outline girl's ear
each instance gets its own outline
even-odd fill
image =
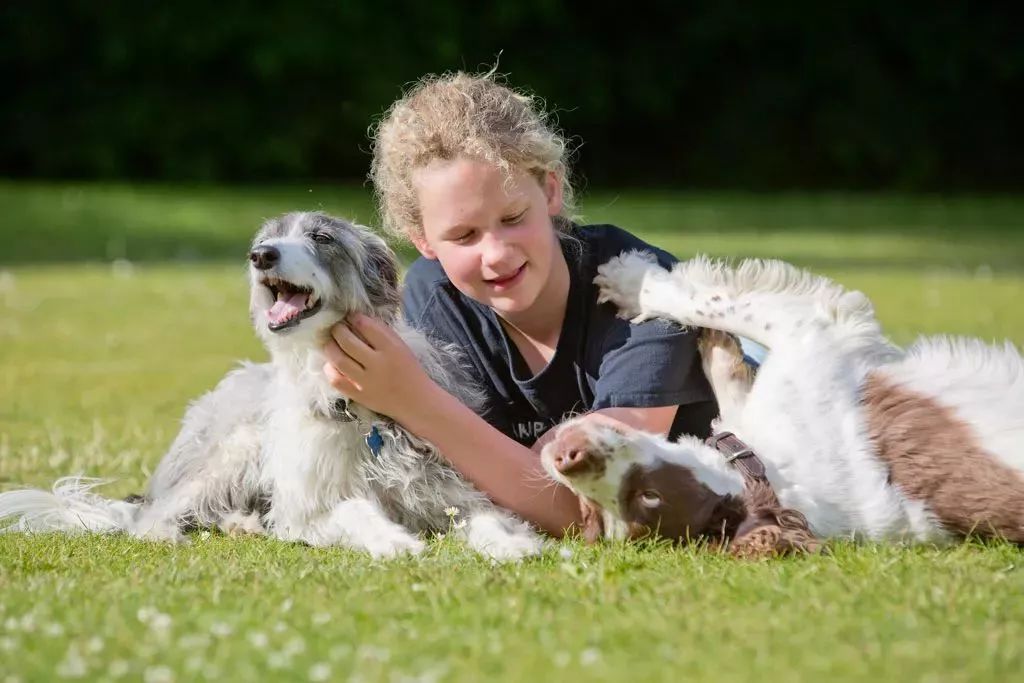
[[[563,208],[563,183],[561,178],[553,171],[548,171],[544,177],[543,187],[547,200],[547,210],[549,216],[556,216],[560,214]]]
[[[417,250],[423,257],[432,260],[436,260],[437,257],[435,252],[430,246],[422,233],[415,233],[410,235],[410,239]]]

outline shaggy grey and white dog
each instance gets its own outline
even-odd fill
[[[435,448],[385,418],[345,398],[330,386],[324,375],[322,348],[331,326],[352,312],[362,312],[390,323],[414,351],[428,373],[447,390],[471,404],[479,400],[463,377],[453,351],[435,346],[400,320],[396,257],[381,239],[365,228],[319,213],[291,213],[264,223],[250,251],[250,312],[254,327],[270,353],[271,363],[242,365],[187,409],[180,432],[154,473],[145,496],[135,501],[109,501],[89,491],[95,480],[65,478],[52,491],[22,490],[0,493],[0,520],[8,519],[7,531],[123,531],[142,538],[180,540],[185,529],[216,526],[228,532],[263,533],[316,546],[339,545],[364,550],[377,557],[420,552],[425,546],[417,533],[454,531],[478,552],[501,561],[538,554],[542,542],[527,524],[495,506],[444,463]]]

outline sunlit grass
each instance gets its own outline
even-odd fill
[[[549,680],[881,680],[1006,681],[1024,668],[1024,556],[1016,547],[969,545],[948,550],[837,546],[827,556],[754,564],[662,545],[583,547],[573,541],[553,547],[542,559],[511,567],[492,567],[447,539],[433,543],[425,558],[380,564],[341,549],[318,550],[261,539],[233,539],[197,534],[188,546],[149,545],[122,538],[0,535],[0,680],[104,679],[147,680]],[[9,246],[0,274],[0,490],[19,484],[48,485],[57,475],[80,472],[116,479],[103,490],[112,495],[138,492],[175,433],[186,402],[209,388],[241,358],[265,358],[247,323],[243,252],[258,219],[291,208],[316,208],[320,192],[324,208],[372,220],[364,191],[299,188],[208,189],[0,184],[0,235]],[[953,333],[1024,342],[1023,204],[1014,200],[951,200],[886,197],[624,196],[605,193],[583,205],[592,221],[612,220],[677,253],[786,256],[868,293],[892,338],[906,344],[920,333]]]

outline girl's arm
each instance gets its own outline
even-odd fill
[[[570,527],[580,523],[579,501],[570,490],[552,481],[544,471],[537,453],[549,441],[554,430],[550,430],[530,450],[496,429],[430,379],[408,347],[391,328],[372,318],[358,315],[332,329],[333,339],[324,347],[328,361],[323,368],[333,387],[372,410],[390,417],[417,436],[433,443],[455,468],[499,505],[514,512],[552,535],[560,536]],[[650,431],[668,433],[677,406],[641,409],[615,408],[596,412],[591,419],[612,420]]]

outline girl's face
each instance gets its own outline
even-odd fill
[[[508,176],[492,164],[467,158],[459,158],[451,161],[436,161],[416,171],[413,176],[421,213],[423,235],[413,238],[414,244],[425,257],[438,260],[448,277],[460,292],[492,308],[505,317],[529,310],[537,301],[562,258],[551,218],[562,210],[561,183],[553,173],[546,174],[543,182],[518,169]]]

